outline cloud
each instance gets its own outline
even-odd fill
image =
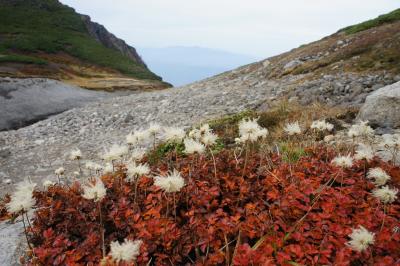
[[[267,0],[204,0],[200,1],[182,0],[150,0],[142,1],[120,0],[99,0],[93,1],[71,0],[60,0],[64,3],[73,7],[79,12],[90,15],[92,19],[104,25],[112,32],[134,46],[149,46],[154,47],[180,45],[193,46],[203,46],[265,57],[280,53],[304,43],[310,42],[335,32],[340,28],[372,18],[400,7],[398,0],[385,0],[385,4],[378,0],[281,0],[277,1]]]

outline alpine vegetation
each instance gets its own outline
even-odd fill
[[[126,145],[115,144],[98,157],[104,162],[85,161],[81,170],[82,153],[77,149],[71,152],[70,160],[79,161],[76,171],[68,172],[61,167],[54,174],[56,178],[65,177],[69,182],[44,181],[40,190],[28,181],[18,184],[14,193],[1,205],[3,219],[17,218],[22,215],[29,249],[27,256],[30,265],[268,265],[395,265],[400,259],[400,235],[397,230],[400,220],[400,203],[398,198],[400,168],[392,162],[382,161],[379,151],[383,149],[396,153],[398,137],[386,135],[381,141],[364,121],[350,128],[345,135],[350,136],[347,142],[337,143],[333,125],[322,119],[308,122],[301,120],[293,122],[283,121],[279,126],[267,128],[262,118],[241,117],[227,129],[212,121],[186,131],[178,127],[163,127],[157,124],[149,125],[146,130],[133,131],[123,141]],[[32,213],[33,223],[29,221],[28,213]],[[331,141],[323,141],[329,133]]]

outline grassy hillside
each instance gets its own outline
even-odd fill
[[[396,21],[400,21],[400,9],[397,9],[387,14],[382,15],[374,19],[370,20],[354,25],[345,28],[340,30],[340,32],[344,32],[347,34],[351,34],[366,30],[375,27],[380,26],[384,24],[391,23]]]
[[[0,53],[9,56],[0,58],[0,61],[15,59],[16,62],[35,63],[43,63],[43,60],[27,57],[16,56],[15,54],[34,53],[38,52],[52,54],[52,53],[63,52],[78,58],[85,62],[113,69],[130,76],[142,79],[161,79],[141,65],[133,61],[116,50],[110,49],[105,47],[89,35],[84,24],[79,15],[73,9],[63,5],[54,0],[40,0],[18,1],[7,0],[0,3]]]

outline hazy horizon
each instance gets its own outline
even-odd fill
[[[371,19],[400,7],[400,3],[396,0],[386,0],[384,4],[380,1],[374,0],[338,0],[334,2],[328,2],[317,0],[282,0],[278,2],[269,0],[254,0],[245,2],[238,0],[221,0],[217,2],[212,0],[196,1],[173,0],[169,1],[151,0],[136,2],[125,0],[97,0],[95,5],[91,1],[70,0],[60,1],[74,8],[79,12],[91,16],[93,20],[105,26],[108,30],[134,47],[198,46],[204,48],[218,49],[223,51],[265,58],[282,53],[299,46],[319,39],[331,34],[344,27]]]

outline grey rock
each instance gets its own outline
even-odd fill
[[[19,257],[24,254],[24,252],[26,249],[26,242],[24,241],[23,230],[23,225],[21,219],[17,219],[16,223],[2,222],[0,224],[0,265],[9,266],[20,265],[19,261]]]
[[[13,129],[21,127],[43,119],[49,116],[65,111],[74,107],[81,106],[91,101],[97,100],[105,97],[110,94],[103,92],[95,92],[68,85],[54,80],[44,79],[12,79],[12,80],[0,78],[0,130]]]
[[[395,128],[400,127],[400,82],[384,87],[370,94],[367,98],[359,113],[358,118],[361,119],[370,121],[371,123],[380,127],[388,127]]]

